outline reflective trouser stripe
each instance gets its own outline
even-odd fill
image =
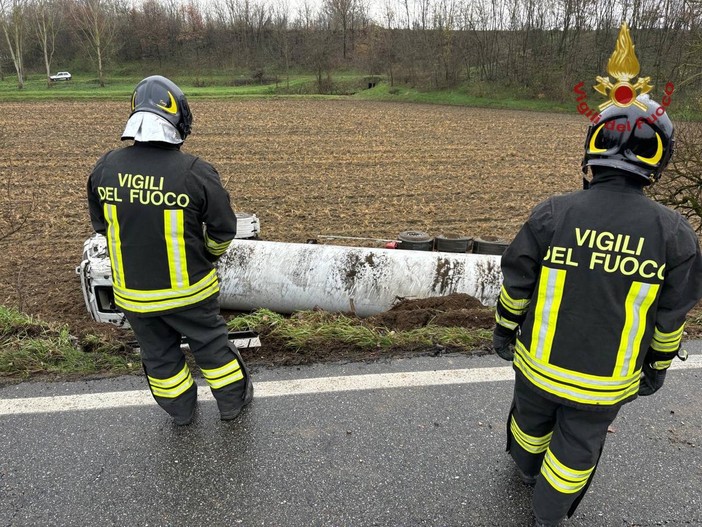
[[[116,206],[106,203],[103,206],[103,212],[108,224],[107,233],[107,240],[109,248],[109,254],[111,263],[113,284],[120,286],[124,286],[124,278],[123,259],[121,251],[121,247],[120,228],[118,219]]]
[[[623,377],[631,375],[636,365],[641,346],[641,342],[646,328],[647,313],[657,296],[659,288],[659,284],[651,284],[634,281],[631,286],[625,302],[625,321],[621,336],[614,370],[614,374]]]
[[[559,461],[550,449],[547,449],[541,469],[541,474],[548,483],[557,491],[566,494],[572,494],[578,492],[584,488],[589,479],[594,467],[584,470],[578,470],[567,467]]]
[[[150,386],[154,396],[166,398],[176,398],[190,388],[194,383],[188,366],[186,363],[182,370],[172,377],[164,379],[159,379],[151,376],[147,376]]]
[[[237,359],[235,359],[223,366],[215,369],[201,369],[202,373],[210,387],[213,389],[218,389],[243,379],[244,378],[244,374]]]
[[[670,333],[663,333],[656,327],[654,330],[653,340],[650,347],[656,351],[675,354],[680,346],[685,325],[684,323],[681,327]]]
[[[526,451],[532,454],[539,454],[546,451],[551,440],[553,432],[550,432],[544,436],[537,437],[527,434],[520,429],[513,415],[510,422],[510,430],[514,438],[521,447]]]
[[[545,362],[549,360],[557,323],[559,307],[561,303],[566,275],[566,271],[543,266],[540,277],[532,336],[531,351],[536,358]]]
[[[189,287],[189,278],[187,268],[187,261],[185,248],[184,229],[184,213],[182,209],[175,209],[173,210],[164,210],[164,237],[166,245],[171,286],[174,289],[183,289]]]

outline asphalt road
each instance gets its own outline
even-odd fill
[[[258,397],[235,422],[220,422],[213,400],[203,399],[194,425],[179,429],[145,394],[144,379],[136,377],[69,383],[26,383],[0,389],[0,526],[354,526],[531,526],[530,489],[517,481],[509,456],[504,452],[506,416],[511,396],[512,373],[498,357],[443,356],[382,362],[260,370],[254,373]],[[687,343],[698,367],[671,371],[662,392],[625,406],[614,423],[593,485],[568,526],[605,526],[702,525],[702,399],[700,395],[702,341]],[[395,387],[373,387],[377,374],[412,373],[392,377]],[[436,385],[433,380],[460,373],[462,380]],[[86,401],[96,401],[95,409],[87,409]]]

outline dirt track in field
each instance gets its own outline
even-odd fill
[[[421,230],[433,234],[461,234],[476,237],[494,236],[510,239],[534,205],[551,194],[579,189],[581,148],[587,122],[582,116],[453,107],[360,102],[351,100],[191,100],[195,119],[193,134],[183,148],[206,159],[218,169],[236,210],[256,213],[261,220],[262,238],[280,241],[301,241],[321,235],[395,238],[403,230]],[[105,150],[121,146],[119,138],[128,114],[128,102],[60,102],[0,103],[0,237],[20,218],[28,220],[15,235],[0,240],[0,304],[14,306],[48,321],[67,323],[74,334],[113,331],[108,326],[91,322],[85,309],[75,268],[80,262],[83,241],[91,234],[85,198],[85,181],[95,161]]]

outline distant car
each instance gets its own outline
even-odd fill
[[[66,81],[71,80],[72,76],[69,72],[59,72],[56,74],[49,77],[51,81]]]

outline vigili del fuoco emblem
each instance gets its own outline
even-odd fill
[[[620,29],[615,50],[609,59],[607,71],[617,81],[613,84],[609,77],[596,76],[598,83],[593,89],[610,99],[599,105],[600,112],[613,104],[620,107],[627,107],[633,104],[643,110],[647,110],[646,105],[636,100],[637,96],[650,92],[653,87],[650,83],[650,77],[640,77],[633,85],[631,81],[639,75],[640,65],[635,53],[635,48],[627,24],[623,23]]]

